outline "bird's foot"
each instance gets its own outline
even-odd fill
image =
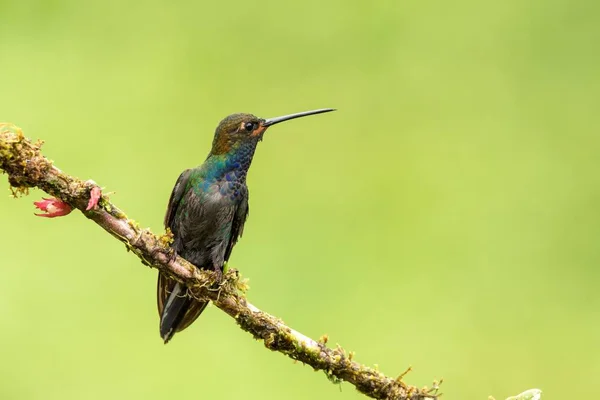
[[[223,279],[223,273],[220,267],[215,267],[217,268],[214,268],[215,279],[215,283],[219,285],[222,283]]]
[[[177,251],[174,249],[172,248],[171,247],[167,256],[167,263],[170,263],[175,261],[178,255]]]
[[[157,246],[157,247],[153,248],[150,253],[153,259],[157,258],[158,253],[162,253],[166,255],[167,258],[166,263],[168,264],[175,261],[178,255],[178,254],[174,249],[170,247],[166,250]]]

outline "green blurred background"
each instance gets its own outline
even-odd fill
[[[250,112],[266,117],[321,107],[337,107],[339,112],[286,123],[267,132],[249,176],[251,214],[243,237],[233,253],[231,264],[251,279],[250,300],[312,338],[328,333],[331,341],[356,352],[357,359],[393,376],[413,365],[407,383],[429,386],[434,378],[444,378],[443,392],[452,399],[502,398],[536,386],[544,390],[544,398],[574,398],[591,393],[600,371],[600,245],[599,105],[600,101],[600,4],[591,0],[379,2],[346,1],[226,1],[214,2],[26,0],[0,2],[0,119],[20,125],[28,136],[46,139],[45,154],[67,173],[96,180],[131,217],[159,232],[171,188],[181,170],[201,163],[208,152],[216,124],[232,112]],[[159,338],[155,296],[156,272],[143,267],[123,246],[78,214],[54,220],[33,217],[33,201],[45,195],[37,190],[21,201],[9,198],[6,178],[2,178],[0,249],[3,253],[0,286],[0,399],[362,399],[348,383],[336,388],[319,374],[263,347],[214,306],[166,347]]]

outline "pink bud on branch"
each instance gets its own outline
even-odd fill
[[[96,186],[95,186],[91,189],[90,194],[90,199],[86,208],[87,212],[88,211],[92,209],[96,209],[97,207],[98,202],[102,194],[100,187]]]
[[[69,214],[72,210],[72,207],[68,204],[56,198],[44,198],[40,201],[34,202],[34,205],[39,209],[46,213],[34,214],[37,216],[51,218],[65,216]]]

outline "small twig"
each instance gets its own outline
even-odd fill
[[[9,124],[0,124],[0,170],[7,173],[12,192],[15,197],[28,193],[28,188],[36,187],[76,208],[120,241],[145,264],[157,269],[187,286],[191,295],[200,300],[210,300],[219,308],[235,319],[242,329],[250,333],[257,339],[263,340],[266,347],[322,371],[335,382],[348,381],[361,392],[376,399],[436,399],[437,395],[416,387],[405,384],[402,380],[403,374],[398,378],[388,377],[376,370],[353,361],[353,353],[348,357],[342,348],[331,349],[326,346],[326,338],[318,342],[288,327],[279,319],[259,309],[247,301],[239,289],[245,287],[244,283],[239,281],[237,271],[229,269],[224,276],[225,282],[217,292],[210,289],[214,281],[213,273],[199,270],[182,258],[173,256],[168,246],[170,239],[169,233],[158,237],[147,229],[142,230],[136,222],[131,220],[104,195],[95,209],[86,210],[92,189],[98,186],[92,181],[83,181],[62,172],[40,153],[41,141],[33,142],[24,137],[20,129]]]

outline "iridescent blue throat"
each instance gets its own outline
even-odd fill
[[[235,143],[230,150],[230,151],[224,154],[210,154],[200,168],[199,180],[195,186],[202,191],[208,192],[211,185],[218,182],[225,183],[229,183],[221,186],[225,191],[236,184],[245,183],[248,170],[250,167],[256,147],[258,141],[246,141],[239,143]]]

